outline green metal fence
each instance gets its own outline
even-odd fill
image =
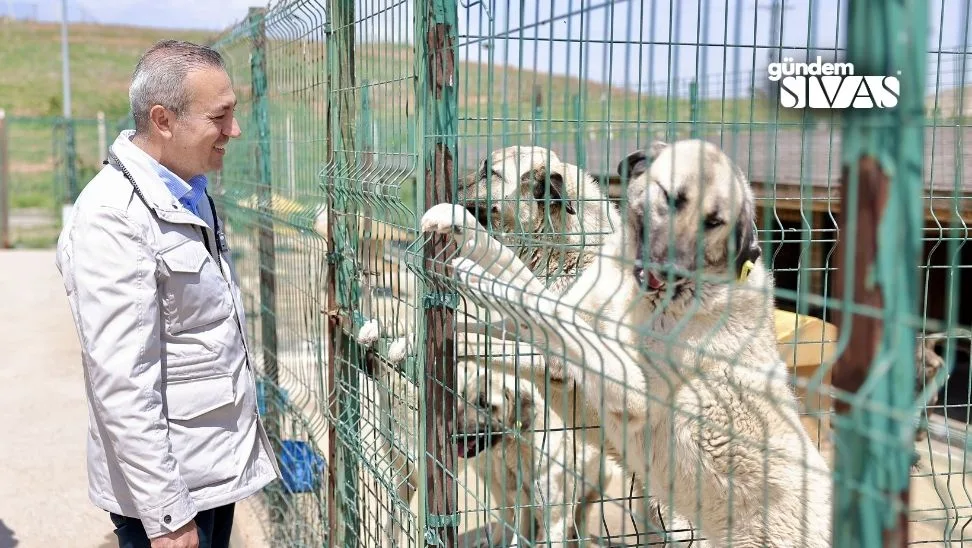
[[[738,421],[770,422],[797,415],[791,430],[805,432],[825,461],[833,522],[807,522],[808,532],[833,529],[832,545],[943,544],[967,541],[972,502],[965,470],[970,398],[968,310],[959,291],[969,278],[967,158],[966,62],[968,38],[969,12],[946,2],[779,2],[770,16],[746,2],[500,2],[432,0],[290,0],[257,9],[219,40],[238,94],[242,137],[234,142],[214,185],[244,291],[261,378],[261,405],[286,477],[263,497],[273,546],[454,546],[473,539],[521,536],[521,545],[571,532],[559,519],[581,507],[579,537],[612,545],[661,543],[663,530],[680,539],[710,535],[714,518],[685,504],[686,492],[711,502],[746,481],[737,465],[727,465],[715,487],[698,472],[677,477],[674,488],[645,483],[657,464],[698,458],[687,447],[656,449],[654,465],[637,467],[644,442],[662,434],[607,410],[607,392],[618,390],[718,437],[722,426],[729,460],[775,441],[742,439]],[[421,232],[421,215],[440,202],[467,204],[502,242],[511,246],[554,296],[563,294],[612,231],[631,229],[629,181],[618,165],[635,149],[648,150],[653,141],[701,138],[719,146],[751,182],[761,261],[775,276],[775,289],[740,324],[752,332],[771,333],[797,399],[795,412],[752,387],[734,393],[761,413],[737,409],[715,424],[666,398],[661,384],[683,382],[664,375],[638,393],[605,374],[606,348],[629,348],[653,367],[690,352],[739,370],[767,365],[745,362],[746,352],[719,358],[734,330],[722,318],[708,326],[724,338],[694,336],[687,326],[713,302],[697,294],[682,326],[642,328],[637,344],[617,337],[602,309],[588,308],[570,320],[527,309],[532,289],[514,285],[503,298],[486,296],[454,278],[455,240]],[[766,71],[767,61],[818,56],[853,63],[857,74],[899,76],[900,90],[894,109],[784,109]],[[508,317],[556,326],[509,333],[519,344],[477,336],[474,331]],[[513,145],[542,147],[555,155],[523,164],[489,154]],[[747,503],[752,522],[773,522],[775,485]],[[526,336],[552,332],[566,338],[584,332],[597,352],[578,359],[563,341]],[[580,362],[582,391],[564,382],[565,362]],[[672,272],[667,288],[702,282],[692,273]],[[594,178],[581,192],[572,165]],[[670,292],[653,306],[675,307],[679,297]],[[620,288],[619,278],[603,278],[598,290]],[[799,531],[772,542],[799,546]],[[681,233],[706,235],[705,229],[683,224]],[[707,380],[695,395],[719,392]],[[622,259],[623,272],[633,272],[634,256]],[[686,364],[677,377],[700,374]],[[808,463],[787,461],[794,470],[807,470]],[[578,325],[605,320],[589,332]]]
[[[0,161],[0,178],[6,186],[7,211],[0,211],[0,222],[7,216],[8,245],[13,248],[49,248],[54,246],[62,223],[63,206],[70,204],[80,191],[80,187],[93,177],[101,167],[105,137],[99,132],[99,118],[75,118],[69,123],[59,117],[12,116],[7,112],[3,122],[4,129],[0,134],[7,151],[6,158]],[[73,130],[69,135],[68,128]]]

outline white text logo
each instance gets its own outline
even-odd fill
[[[768,67],[769,81],[780,82],[779,97],[780,105],[785,108],[817,108],[821,109],[874,108],[891,108],[896,106],[900,92],[900,83],[896,76],[855,75],[853,63],[838,63],[824,62],[819,55],[813,63],[799,63],[790,58],[784,58],[782,62],[770,63]]]

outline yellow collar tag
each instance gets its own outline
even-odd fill
[[[738,282],[743,283],[747,280],[750,273],[754,267],[754,262],[746,260],[743,264],[739,275]]]

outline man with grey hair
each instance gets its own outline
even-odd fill
[[[221,169],[229,140],[242,134],[234,116],[236,97],[219,53],[208,47],[167,39],[145,51],[133,73],[129,98],[137,129],[123,131],[108,150],[109,164],[82,191],[58,240],[56,264],[62,276],[80,342],[89,413],[88,458],[89,497],[95,505],[109,512],[120,547],[227,548],[236,502],[259,491],[281,475],[258,413],[255,376],[249,352],[241,294],[217,212],[207,192],[207,173]]]

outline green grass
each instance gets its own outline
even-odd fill
[[[59,205],[65,184],[58,168],[58,156],[55,150],[55,125],[62,112],[60,24],[3,20],[0,24],[0,87],[0,109],[4,109],[7,117],[10,185],[9,195],[14,222],[20,209],[43,209],[51,212],[51,226],[12,227],[13,245],[20,247],[47,247],[53,244],[60,221]],[[140,54],[156,41],[166,38],[179,38],[202,42],[215,38],[215,33],[86,24],[71,24],[69,34],[72,101],[72,115],[77,124],[78,182],[83,185],[101,168],[95,119],[99,111],[105,112],[109,142],[116,134],[116,122],[128,113],[127,91],[131,72]]]
[[[72,94],[72,115],[81,118],[93,118],[102,110],[111,121],[127,114],[127,92],[130,75],[141,52],[158,40],[170,37],[204,42],[215,37],[215,33],[195,31],[176,31],[146,28],[73,23],[69,28],[69,42]],[[0,100],[0,108],[6,109],[8,116],[60,116],[62,112],[62,94],[60,24],[6,20],[0,23],[0,68],[0,89],[4,90]]]

